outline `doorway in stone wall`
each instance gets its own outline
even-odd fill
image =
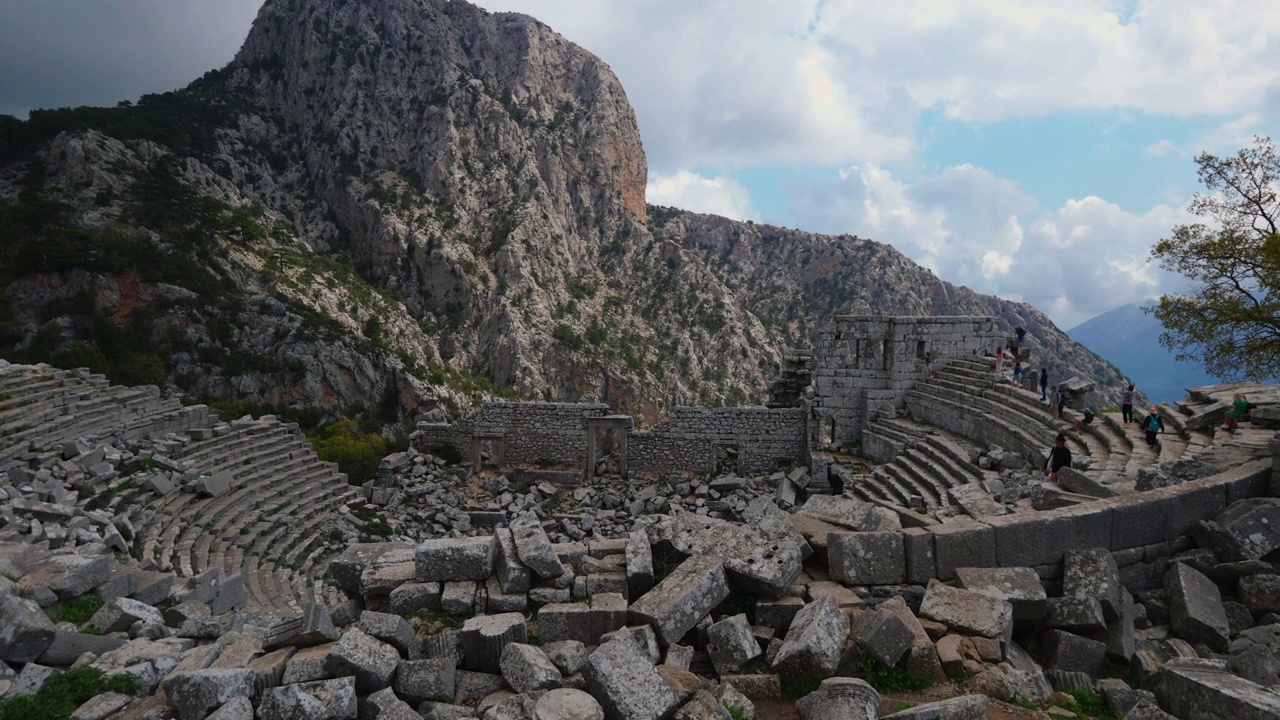
[[[835,421],[833,417],[829,416],[819,416],[817,419],[817,448],[821,450],[828,450],[833,449],[835,442]]]
[[[712,447],[713,455],[713,467],[715,475],[741,475],[741,469],[740,446],[736,443],[713,443]]]

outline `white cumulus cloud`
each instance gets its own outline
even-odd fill
[[[647,201],[652,204],[673,206],[696,212],[713,214],[739,220],[757,219],[757,214],[753,206],[749,191],[733,178],[717,177],[710,178],[688,171],[680,171],[670,176],[651,175],[647,188]]]

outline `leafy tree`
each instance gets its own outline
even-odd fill
[[[1208,222],[1175,226],[1170,238],[1160,240],[1152,250],[1152,257],[1164,269],[1180,273],[1196,283],[1188,293],[1162,296],[1153,311],[1165,328],[1160,342],[1177,353],[1178,359],[1200,360],[1209,373],[1223,378],[1265,380],[1280,377],[1280,196],[1280,159],[1270,138],[1256,137],[1253,146],[1239,151],[1234,157],[1218,157],[1205,152],[1196,158],[1199,178],[1208,193],[1197,193],[1187,209]]]

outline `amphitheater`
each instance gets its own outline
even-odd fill
[[[0,591],[47,608],[89,591],[110,602],[129,596],[163,609],[194,599],[275,628],[297,620],[330,639],[328,612],[340,626],[359,618],[429,611],[466,618],[458,668],[505,675],[506,667],[465,656],[465,634],[476,619],[537,611],[545,643],[563,602],[610,608],[611,630],[648,619],[655,663],[697,626],[705,643],[713,612],[731,592],[755,595],[755,622],[781,607],[788,620],[755,639],[784,655],[795,630],[780,639],[798,610],[832,604],[865,633],[869,617],[905,610],[909,648],[922,642],[918,613],[954,629],[966,624],[927,612],[933,594],[972,587],[972,569],[1017,570],[1039,582],[1039,603],[1072,589],[1072,552],[1101,552],[1128,596],[1159,591],[1158,601],[1108,605],[1098,634],[1127,621],[1127,647],[1118,654],[1151,678],[1165,662],[1208,654],[1179,646],[1136,660],[1132,607],[1172,606],[1168,579],[1193,559],[1204,568],[1252,560],[1251,574],[1274,574],[1267,540],[1260,554],[1209,561],[1193,536],[1248,499],[1280,496],[1279,393],[1267,386],[1249,386],[1255,418],[1231,435],[1217,429],[1234,385],[1192,389],[1182,403],[1158,408],[1168,430],[1154,449],[1113,411],[1073,431],[1078,409],[1052,420],[1036,391],[1013,384],[982,352],[1004,341],[989,318],[838,318],[814,352],[794,355],[767,408],[674,408],[667,422],[643,431],[602,404],[488,403],[469,419],[420,424],[409,453],[387,459],[377,481],[353,487],[335,465],[319,460],[297,427],[273,417],[221,418],[205,406],[185,406],[153,387],[120,387],[86,371],[0,363]],[[427,496],[412,489],[425,477],[471,489],[450,512],[463,519],[431,540],[371,537],[361,520]],[[683,666],[736,681],[737,693],[769,702],[779,682],[722,668],[714,644],[690,649]],[[1230,688],[1242,718],[1274,716],[1280,697],[1263,685]],[[611,717],[646,717],[623,706],[641,702],[584,669],[588,688]],[[1058,432],[1066,432],[1076,467],[1054,486],[1037,471]],[[423,575],[439,550],[454,564],[479,547],[479,574]],[[474,489],[505,472],[532,477],[530,498]],[[562,635],[602,649],[613,644],[597,622],[584,631],[565,620]],[[49,567],[88,567],[67,557],[114,557],[111,568],[89,578]],[[588,499],[608,484],[623,488],[622,515]],[[542,542],[563,569],[544,573],[525,544]],[[670,620],[667,605],[709,604],[689,622]],[[663,485],[664,499],[645,487],[647,479],[675,473],[690,481]],[[434,656],[431,639],[420,639],[403,662]],[[3,659],[24,667],[58,661],[19,653]],[[139,642],[143,627],[123,625],[114,632],[120,641]],[[678,549],[679,571],[663,567],[659,547]],[[1224,671],[1221,664],[1173,669],[1175,676]],[[228,700],[189,711],[177,704],[179,717],[203,717]],[[452,716],[419,696],[421,717]],[[1272,621],[1280,603],[1230,634]],[[1014,623],[995,635],[970,626],[965,636],[1008,638]],[[1027,597],[1005,593],[1019,623]],[[1080,681],[1066,661],[1053,685]],[[238,631],[244,619],[222,623],[208,638]],[[111,654],[72,626],[58,631]],[[594,526],[623,529],[617,538],[579,530]],[[147,717],[135,702],[111,717]],[[449,467],[445,445],[471,462]],[[983,662],[1014,662],[1005,646]],[[711,570],[694,562],[716,553],[724,555]],[[243,662],[269,658],[262,643]],[[361,703],[373,697],[356,672]],[[251,694],[262,718],[265,691]],[[643,510],[666,508],[660,522]],[[1187,638],[1225,652],[1214,640]],[[832,698],[852,696],[832,684]]]

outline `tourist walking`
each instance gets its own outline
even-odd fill
[[[1013,377],[1015,384],[1021,384],[1023,377],[1023,368],[1019,360],[1016,360],[1013,368]]]
[[[1061,419],[1061,414],[1063,398],[1058,385],[1054,385],[1049,396],[1050,404],[1050,414],[1052,418],[1056,420]]]
[[[1249,404],[1243,393],[1236,392],[1233,397],[1232,409],[1227,412],[1222,428],[1230,433],[1234,433],[1238,427],[1239,422],[1247,417],[1249,410]]]
[[[1049,381],[1047,368],[1042,367],[1040,371],[1039,382],[1039,386],[1041,390],[1041,401],[1044,402],[1047,398],[1047,390]]]
[[[1025,342],[1026,330],[1020,326],[1015,328],[1016,342],[1016,348],[1020,351]]]
[[[1156,407],[1153,406],[1149,408],[1149,414],[1144,420],[1142,426],[1145,433],[1146,440],[1148,447],[1155,447],[1158,443],[1157,434],[1165,432],[1165,427]]]
[[[1071,451],[1065,446],[1066,436],[1060,432],[1056,437],[1054,446],[1049,453],[1044,470],[1049,476],[1051,482],[1058,483],[1058,473],[1061,468],[1071,466],[1072,460]]]
[[[1123,417],[1123,421],[1126,425],[1134,420],[1133,414],[1134,384],[1129,384],[1122,392],[1122,403],[1121,407]]]
[[[926,367],[928,373],[928,377],[932,378],[935,377],[934,360],[931,351],[926,353],[924,358]]]
[[[999,375],[1002,371],[1005,354],[1005,346],[1002,344],[996,348],[995,358],[996,356],[994,372]]]

